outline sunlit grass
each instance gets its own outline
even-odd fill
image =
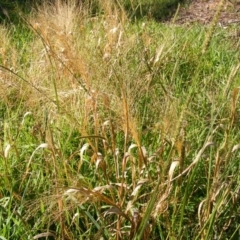
[[[212,33],[207,26],[182,26],[158,23],[154,21],[129,21],[128,16],[120,6],[106,1],[100,1],[101,14],[94,16],[90,15],[89,7],[77,6],[73,3],[56,5],[44,4],[21,21],[23,26],[1,26],[0,91],[2,97],[0,103],[1,145],[0,184],[0,236],[4,239],[36,239],[44,237],[59,239],[186,239],[235,239],[239,234],[239,76],[239,44],[229,37],[229,31],[235,32],[234,27],[227,30],[216,27]],[[207,37],[212,41],[204,46]]]

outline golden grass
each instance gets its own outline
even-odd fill
[[[99,7],[102,13],[92,18],[87,9],[73,1],[66,3],[64,1],[46,2],[39,6],[25,21],[34,36],[28,43],[24,53],[13,48],[5,28],[0,29],[4,36],[1,40],[2,66],[0,73],[2,84],[1,93],[8,106],[13,106],[14,102],[20,99],[25,113],[22,123],[18,127],[18,137],[30,116],[36,119],[31,130],[36,147],[24,160],[19,191],[32,191],[28,186],[37,176],[36,166],[41,166],[49,184],[40,198],[34,201],[28,206],[32,214],[39,212],[49,219],[49,225],[55,221],[59,223],[61,239],[73,238],[70,229],[73,225],[78,228],[76,208],[80,207],[84,217],[80,216],[87,227],[93,226],[97,229],[95,237],[105,234],[119,240],[129,235],[131,240],[142,234],[143,239],[148,239],[151,230],[156,225],[159,218],[164,220],[163,226],[170,229],[178,217],[170,223],[171,213],[179,215],[180,229],[175,231],[181,235],[183,228],[183,215],[188,192],[181,189],[189,178],[190,184],[205,152],[215,143],[216,133],[221,127],[208,126],[210,129],[196,148],[197,140],[191,144],[196,147],[188,159],[188,117],[197,118],[192,111],[191,102],[197,92],[197,79],[200,69],[200,62],[196,72],[189,82],[193,88],[186,95],[183,89],[181,98],[174,97],[177,72],[180,67],[178,59],[174,65],[172,73],[165,79],[161,69],[176,59],[170,57],[172,50],[177,48],[176,36],[169,30],[158,38],[152,36],[144,23],[135,34],[128,30],[129,21],[121,6],[109,0],[99,1]],[[236,125],[239,88],[234,88],[232,96],[232,103],[229,109],[229,121],[223,138],[214,155],[215,166],[210,165],[205,167],[213,170],[213,174],[207,173],[207,195],[199,204],[198,212],[200,237],[210,236],[205,224],[211,221],[211,214],[220,214],[213,204],[220,208],[230,200],[227,186],[220,187],[215,184],[221,181],[222,167],[227,165],[232,152],[238,149],[228,133]],[[230,89],[239,68],[238,64],[232,68],[223,92],[225,97],[229,96]],[[77,147],[70,149],[68,155],[64,151],[74,130],[79,134]],[[3,155],[7,159],[15,143],[13,139],[7,146]],[[207,50],[213,32],[209,33],[203,46],[204,55]],[[92,212],[85,209],[85,204],[95,209],[97,220],[92,216]],[[140,109],[140,101],[151,101],[151,106],[146,104],[146,109]],[[34,237],[49,236],[54,233],[46,231]],[[25,62],[21,64],[17,57],[20,53],[24,55]],[[186,40],[179,52],[183,54],[188,43]],[[84,173],[86,167],[96,186]],[[149,133],[158,137],[145,137]],[[185,202],[181,208],[181,195]],[[146,124],[146,133],[141,129]],[[207,84],[201,83],[203,87],[207,89]],[[147,138],[149,145],[145,146]],[[64,134],[68,135],[63,141]],[[70,131],[65,133],[67,127]]]

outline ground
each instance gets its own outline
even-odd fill
[[[218,5],[220,1],[218,0],[193,0],[189,3],[191,4],[186,4],[180,8],[177,19],[176,18],[176,23],[189,23],[198,22],[206,24],[212,21],[214,15],[217,9]],[[240,0],[231,0],[231,2],[227,0],[225,3],[219,19],[219,24],[224,26],[232,24],[240,24]]]

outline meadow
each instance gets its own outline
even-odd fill
[[[18,24],[0,24],[0,31],[0,184],[0,239],[91,239],[131,239],[135,240],[160,239],[200,239],[205,240],[214,239],[235,240],[240,238],[240,110],[239,100],[240,78],[240,54],[239,27],[236,23],[225,27],[217,25],[218,11],[210,25],[191,24],[179,25],[171,21],[167,23],[157,21],[148,16],[134,17],[126,11],[121,1],[95,0],[95,5],[56,1],[56,4],[45,2],[26,14],[21,15]],[[135,6],[130,0],[128,8],[137,11],[141,5]]]

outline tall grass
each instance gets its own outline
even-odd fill
[[[80,6],[73,1],[68,3],[58,1],[51,3],[45,2],[28,16],[22,18],[24,28],[1,26],[1,55],[0,62],[1,99],[0,106],[1,133],[0,238],[5,239],[162,239],[236,239],[239,235],[239,70],[239,43],[235,44],[229,37],[229,31],[235,31],[234,27],[228,31],[217,27],[211,28],[194,25],[190,27],[160,24],[150,20],[133,22],[128,20],[128,16],[121,5],[106,0],[97,2],[100,14],[92,16],[89,1]]]

